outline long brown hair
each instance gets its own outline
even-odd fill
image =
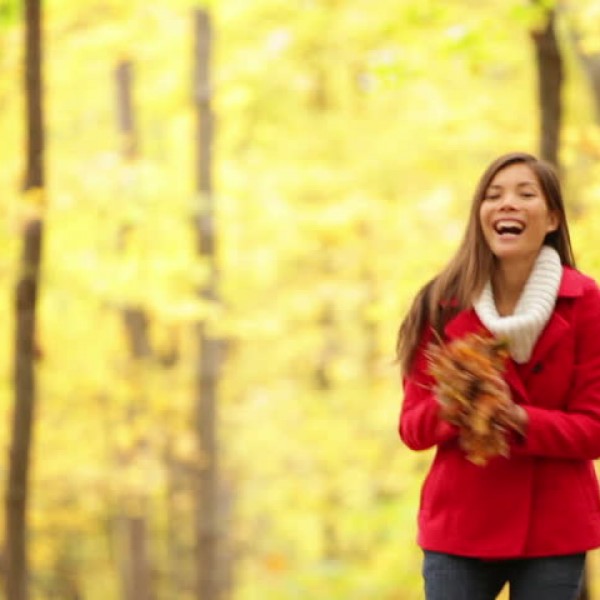
[[[396,346],[396,356],[404,374],[409,370],[417,348],[426,326],[432,326],[438,336],[442,338],[444,325],[459,312],[471,306],[481,292],[495,265],[495,259],[483,235],[479,215],[480,207],[490,183],[499,171],[516,163],[525,163],[533,170],[540,184],[549,210],[558,216],[559,228],[547,234],[544,243],[556,249],[563,265],[574,267],[575,263],[559,179],[552,165],[528,153],[514,152],[500,156],[490,164],[481,176],[473,196],[469,218],[463,238],[454,256],[438,274],[420,289],[399,328]]]

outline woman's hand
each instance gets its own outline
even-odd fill
[[[503,428],[515,431],[524,437],[528,424],[528,413],[521,405],[517,404],[511,400],[495,415],[494,421]]]
[[[513,403],[511,409],[510,420],[513,429],[523,435],[524,435],[527,428],[529,418],[526,410],[519,404]]]

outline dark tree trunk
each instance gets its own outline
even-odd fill
[[[150,559],[148,552],[148,538],[146,518],[143,514],[139,516],[135,516],[127,515],[125,523],[125,529],[127,548],[127,560],[129,580],[128,600],[150,600],[152,597],[151,587],[152,583]]]
[[[561,92],[563,77],[563,65],[555,29],[555,11],[548,11],[544,28],[532,31],[531,35],[535,49],[538,79],[538,99],[541,117],[540,122],[540,146],[539,153],[542,158],[552,163],[558,168],[559,164],[560,131],[562,117]]]
[[[136,131],[134,116],[134,110],[132,98],[133,64],[129,61],[122,61],[117,67],[115,73],[117,88],[117,105],[118,125],[119,131],[122,137],[122,151],[125,158],[132,159],[136,157],[138,145]]]
[[[190,474],[190,465],[176,456],[174,449],[176,433],[168,435],[164,448],[163,461],[165,465],[167,475],[165,503],[166,537],[167,556],[164,568],[170,597],[176,598],[183,597],[190,597],[193,592],[193,584],[190,573],[196,569],[190,569],[191,544],[195,541],[193,535],[189,535],[189,523],[192,517],[191,512],[182,507],[177,498],[185,494],[189,496],[192,478],[195,482],[195,475]]]
[[[37,205],[37,214],[29,219],[23,226],[23,247],[20,269],[15,291],[14,408],[6,493],[6,600],[28,600],[28,566],[26,541],[27,525],[27,508],[29,492],[29,473],[35,411],[36,391],[35,359],[36,313],[43,234],[42,213],[44,202],[44,140],[42,98],[42,57],[41,28],[42,14],[40,0],[25,0],[25,7],[25,82],[27,145],[26,169],[23,189]]]
[[[151,600],[153,596],[152,589],[152,575],[146,518],[145,514],[146,498],[140,497],[134,499],[139,513],[132,516],[131,510],[120,508],[122,512],[116,522],[120,530],[122,557],[121,571],[124,594],[127,600]],[[144,404],[141,380],[144,359],[153,355],[148,334],[148,317],[139,306],[124,306],[121,313],[130,355],[131,368],[128,373],[135,395],[129,408],[127,418],[132,426],[135,419],[142,409]],[[138,143],[135,125],[135,116],[133,100],[133,66],[131,62],[125,61],[118,65],[115,73],[117,96],[118,127],[121,137],[123,159],[134,160],[137,156]],[[123,456],[120,461],[124,466],[130,461],[136,461],[137,448],[131,448],[127,456]],[[120,232],[120,246],[126,243],[127,229]],[[123,505],[127,506],[129,498],[123,498]]]
[[[218,509],[219,491],[219,473],[217,432],[218,412],[218,387],[221,363],[220,342],[210,330],[206,321],[197,324],[197,336],[199,351],[199,362],[196,377],[196,424],[201,462],[199,470],[196,518],[197,583],[196,598],[200,600],[218,600],[223,597],[222,534]],[[196,224],[198,253],[209,269],[209,278],[199,293],[203,300],[209,303],[218,303],[218,275],[215,236],[215,212],[212,181],[213,159],[213,130],[212,93],[210,71],[212,47],[212,27],[210,15],[202,8],[195,11],[195,65],[194,98],[196,107],[197,127],[197,189],[199,204]]]

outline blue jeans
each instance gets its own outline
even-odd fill
[[[483,560],[428,551],[424,551],[423,571],[426,600],[494,600],[507,582],[510,589],[510,600],[576,600],[581,586],[585,557],[585,553],[570,555],[525,559],[495,560]]]

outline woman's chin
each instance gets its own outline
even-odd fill
[[[538,252],[529,248],[517,245],[510,245],[506,245],[496,246],[492,248],[492,252],[498,261],[503,262],[516,262],[526,260],[534,260]]]

